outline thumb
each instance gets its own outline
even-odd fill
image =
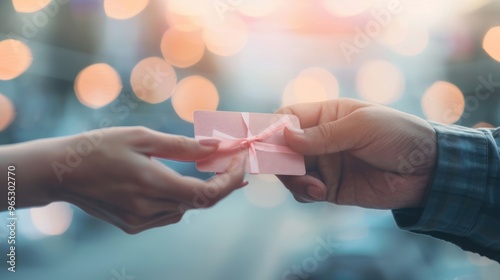
[[[286,128],[284,133],[286,140],[293,150],[304,155],[319,155],[339,152],[355,148],[357,144],[357,139],[361,139],[362,134],[367,130],[361,129],[355,127],[355,124],[349,116],[335,121],[320,124],[320,125],[301,130],[296,128]]]

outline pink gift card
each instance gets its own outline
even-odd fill
[[[299,117],[292,115],[230,112],[216,111],[194,111],[194,118],[195,139],[217,139],[221,140],[218,151],[210,157],[197,162],[197,169],[204,172],[222,172],[226,169],[232,158],[243,152],[247,158],[246,172],[253,174],[301,175],[305,174],[304,156],[294,152],[285,141],[283,131],[286,126],[300,128]]]

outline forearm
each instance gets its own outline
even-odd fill
[[[45,205],[53,201],[53,197],[51,192],[57,183],[57,178],[52,167],[52,163],[60,159],[64,150],[64,138],[40,140],[11,145],[0,146],[0,211],[5,211],[14,199],[16,208],[21,208]],[[10,166],[16,169],[8,174]],[[9,178],[11,183],[9,184]]]

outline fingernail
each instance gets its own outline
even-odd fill
[[[288,127],[288,130],[293,133],[297,135],[303,135],[305,133],[304,130],[300,129],[301,128],[292,127]]]
[[[323,196],[324,196],[322,191],[319,187],[313,186],[308,186],[306,189],[307,194],[312,198],[317,201],[321,201],[324,200]]]
[[[204,146],[209,146],[214,147],[212,146],[217,146],[221,141],[217,139],[201,139],[203,140],[199,140],[198,143]]]

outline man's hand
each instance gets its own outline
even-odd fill
[[[385,107],[348,99],[338,99],[325,102],[295,105],[280,109],[277,113],[297,115],[304,130],[285,129],[285,137],[290,146],[296,151],[306,156],[307,175],[301,176],[279,176],[279,178],[294,195],[300,202],[325,201],[343,205],[355,205],[368,208],[391,209],[422,206],[425,201],[426,189],[431,179],[437,156],[436,134],[431,125],[417,117]]]

